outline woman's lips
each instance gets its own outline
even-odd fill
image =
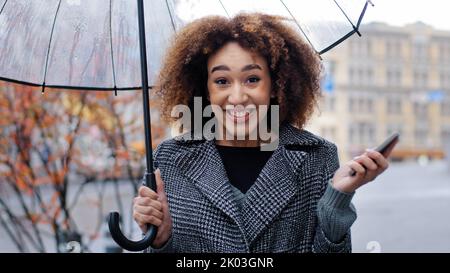
[[[248,121],[250,117],[251,113],[247,111],[239,111],[227,110],[226,113],[227,118],[231,120],[235,123],[243,123]]]

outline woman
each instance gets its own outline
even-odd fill
[[[192,106],[195,96],[200,97],[208,104],[219,106],[213,109],[218,135],[228,133],[234,138],[193,139],[178,137],[161,142],[155,153],[157,192],[143,186],[134,200],[134,218],[144,233],[148,224],[157,225],[158,231],[150,251],[155,252],[351,252],[350,228],[357,215],[351,201],[356,189],[374,179],[388,167],[388,161],[380,153],[370,150],[340,167],[335,145],[322,138],[302,129],[313,111],[320,94],[319,82],[320,64],[317,56],[296,32],[283,23],[283,18],[254,13],[238,15],[231,19],[213,16],[194,21],[178,33],[163,62],[156,94],[160,97],[162,116],[170,121],[172,108],[181,104]],[[250,139],[249,135],[263,122],[267,121],[270,114],[259,106],[279,105],[279,131],[276,150],[262,151],[262,138]],[[257,126],[251,125],[249,119],[257,120]],[[357,172],[353,177],[349,173],[353,170]]]

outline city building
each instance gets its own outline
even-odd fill
[[[381,23],[373,23],[361,26],[362,37],[355,35],[329,52],[323,55],[324,74],[322,85],[324,95],[319,104],[319,109],[306,128],[338,144],[341,160],[347,160],[369,147],[373,147],[380,143],[393,132],[400,132],[401,139],[392,156],[397,159],[416,158],[420,156],[431,158],[441,158],[450,152],[450,32],[438,30],[419,22],[401,27],[396,27]]]

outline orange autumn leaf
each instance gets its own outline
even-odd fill
[[[33,128],[34,128],[35,122],[34,120],[30,118],[26,118],[24,122],[23,123],[24,127],[23,131],[25,135],[29,136],[30,135]]]
[[[20,191],[21,191],[30,196],[33,194],[33,191],[21,177],[17,177],[15,181],[16,184]]]
[[[36,213],[30,213],[30,221],[35,224],[35,223],[39,223],[41,216],[40,214]]]
[[[125,150],[120,150],[116,152],[117,158],[122,159],[129,160],[130,158],[129,152]]]
[[[69,135],[71,134],[67,135],[64,137],[67,143],[71,143],[73,140],[73,135]]]
[[[60,194],[59,192],[54,192],[51,198],[50,202],[52,206],[57,204],[58,202],[58,198]]]
[[[40,177],[35,180],[34,183],[36,186],[48,184],[51,184],[52,182],[51,178],[47,176],[42,176],[44,177]]]
[[[15,162],[15,168],[18,172],[19,173],[23,174],[28,172],[28,168],[27,167],[23,162],[18,160],[18,161]]]
[[[138,140],[133,142],[130,144],[130,147],[136,151],[139,155],[144,155],[145,153],[145,142],[142,140]]]
[[[59,170],[54,173],[55,181],[56,179],[55,183],[60,184],[62,184],[64,181],[65,176],[67,172],[63,169],[61,170]]]
[[[106,92],[105,93],[101,92],[95,92],[94,95],[95,93],[95,98],[100,99],[105,99],[109,97],[111,95]]]
[[[28,189],[28,186],[21,177],[17,177],[15,182],[17,186],[20,190],[24,191]]]
[[[42,121],[42,125],[44,129],[45,128],[52,126],[56,123],[56,118],[50,115],[45,115]]]
[[[56,219],[58,218],[61,212],[61,208],[59,207],[58,206],[55,210],[54,215],[53,213],[53,218]]]

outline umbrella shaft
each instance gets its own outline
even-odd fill
[[[146,49],[145,26],[144,11],[144,7],[143,0],[137,0],[138,8],[139,34],[140,55],[142,84],[143,106],[144,119],[145,139],[146,163],[147,170],[145,171],[148,173],[153,173],[153,156],[152,152],[151,129],[151,123],[149,102],[148,85],[147,58]],[[150,187],[152,185],[145,185]]]

